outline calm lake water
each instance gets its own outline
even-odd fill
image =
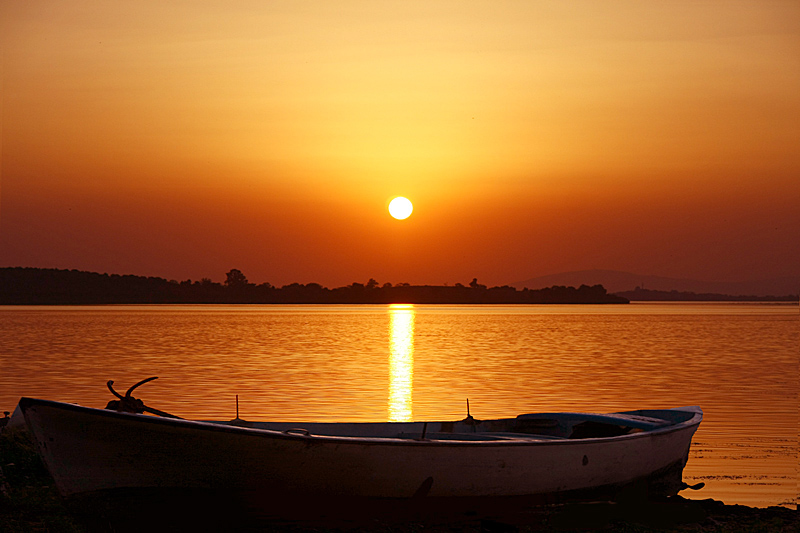
[[[800,344],[800,312],[797,304],[635,303],[618,306],[567,305],[521,306],[352,305],[165,306],[0,307],[0,409],[12,411],[21,395],[103,407],[112,397],[104,383],[113,378],[120,393],[144,377],[159,376],[158,380],[144,385],[134,394],[151,406],[185,417],[233,419],[238,394],[241,418],[308,421],[362,421],[460,419],[466,416],[466,399],[475,418],[506,417],[533,411],[608,411],[700,405],[706,415],[696,435],[684,477],[688,483],[705,482],[705,489],[681,493],[690,498],[714,498],[730,504],[795,506],[798,495],[798,352]]]

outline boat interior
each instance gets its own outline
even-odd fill
[[[700,410],[694,407],[660,410],[641,410],[607,414],[573,413],[537,413],[521,414],[514,418],[483,420],[476,419],[469,414],[469,400],[467,400],[467,417],[461,421],[440,422],[311,423],[299,422],[261,422],[247,421],[238,417],[238,399],[237,395],[237,417],[229,421],[205,421],[208,423],[280,432],[287,435],[310,438],[317,437],[376,439],[395,439],[425,441],[542,441],[572,439],[604,438],[657,430],[692,419]],[[170,418],[178,418],[173,415],[148,407],[140,400],[132,396],[132,392],[140,386],[158,378],[154,376],[142,380],[130,387],[123,396],[113,388],[114,380],[107,381],[107,389],[119,399],[109,402],[105,409],[133,413],[148,413]]]
[[[477,420],[470,416],[460,421],[444,422],[324,423],[289,422],[253,422],[240,419],[215,423],[266,430],[277,431],[290,435],[313,437],[338,437],[446,441],[540,441],[610,437],[660,429],[691,419],[695,414],[689,411],[669,410],[652,410],[609,414],[559,413],[523,414],[515,418],[486,420]]]

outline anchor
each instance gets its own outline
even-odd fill
[[[142,380],[135,384],[127,390],[124,397],[113,389],[114,380],[107,381],[107,386],[111,393],[119,399],[109,401],[105,408],[109,410],[114,410],[118,412],[133,413],[137,414],[148,413],[154,414],[163,417],[180,419],[180,417],[146,406],[143,401],[130,395],[136,388],[146,383],[157,379],[157,375]]]

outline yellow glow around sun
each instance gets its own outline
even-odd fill
[[[413,210],[413,205],[406,197],[395,197],[389,204],[388,208],[391,216],[399,220],[407,219],[411,214]]]

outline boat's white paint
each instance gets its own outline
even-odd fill
[[[594,487],[626,484],[677,464],[681,469],[687,459],[691,439],[703,416],[699,408],[684,408],[662,412],[679,414],[686,420],[654,429],[612,437],[573,439],[476,431],[481,427],[460,423],[400,424],[253,424],[276,429],[259,429],[227,424],[167,419],[147,415],[120,413],[40,400],[24,399],[20,402],[27,424],[60,492],[65,496],[116,488],[161,488],[260,491],[339,497],[409,498],[421,491],[430,497],[521,496],[590,489]],[[457,433],[472,428],[476,432],[467,437],[483,440],[459,440]],[[335,429],[359,436],[329,435]],[[285,432],[293,425],[307,430]],[[455,435],[440,430],[453,428]],[[385,436],[375,436],[381,428]]]

